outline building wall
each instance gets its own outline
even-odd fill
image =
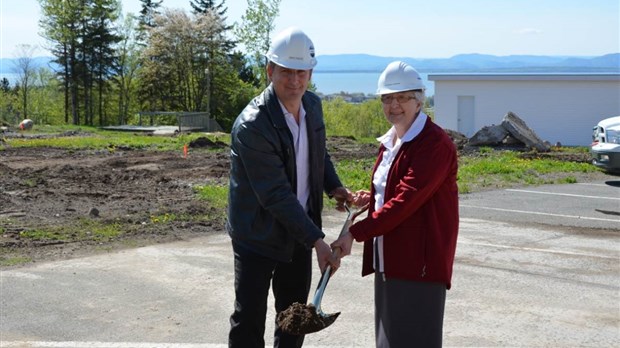
[[[501,80],[497,79],[489,80],[448,80],[445,76],[440,80],[435,80],[435,121],[444,128],[458,131],[470,136],[483,127],[500,124],[507,112],[511,111],[521,118],[540,138],[554,144],[559,141],[562,145],[573,145],[585,146],[591,143],[592,128],[602,119],[620,114],[620,78],[603,80],[587,79],[583,80],[525,80]],[[473,130],[465,131],[458,128],[458,96],[474,96],[474,109]],[[433,80],[432,74],[429,79]]]

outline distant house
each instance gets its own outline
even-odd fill
[[[589,73],[587,74],[429,74],[428,79],[434,82],[434,95],[435,121],[444,128],[458,131],[469,137],[483,127],[501,123],[505,114],[511,111],[521,118],[540,138],[554,144],[559,141],[562,145],[581,146],[589,145],[592,140],[592,128],[602,119],[620,114],[620,73]]]

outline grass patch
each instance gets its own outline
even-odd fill
[[[108,223],[96,221],[88,219],[79,219],[77,225],[71,226],[54,226],[45,228],[25,230],[20,233],[20,238],[41,242],[52,241],[96,241],[100,242],[104,241],[108,241],[122,234],[119,223]]]
[[[375,158],[370,159],[343,160],[333,163],[341,181],[351,192],[355,192],[359,190],[369,190],[371,181],[372,168],[375,162]],[[329,199],[325,193],[323,199],[323,200],[326,207],[331,208],[335,207],[336,203],[335,199]]]
[[[170,224],[176,222],[180,222],[199,221],[204,220],[204,216],[198,214],[182,213],[184,214],[167,213],[157,215],[150,215],[150,222],[153,224]]]
[[[370,159],[344,160],[335,163],[336,170],[343,184],[353,192],[363,189],[367,191],[370,187],[372,169],[375,162],[374,158]]]
[[[28,180],[25,180],[23,184],[28,187],[32,188],[36,186],[36,181],[35,181],[31,179],[26,179]]]
[[[205,137],[214,142],[229,142],[230,137],[228,134],[184,133],[167,136],[155,136],[144,133],[113,131],[103,130],[95,127],[77,126],[71,127],[67,126],[61,127],[55,126],[53,127],[37,127],[36,134],[56,133],[54,137],[30,138],[5,138],[6,144],[14,148],[25,147],[51,147],[78,150],[86,149],[91,150],[106,150],[113,152],[119,149],[143,149],[169,151],[181,151],[184,145],[189,143],[198,138]]]
[[[32,259],[28,257],[23,256],[13,255],[9,252],[5,250],[7,248],[0,248],[0,267],[7,267],[21,265],[26,264],[32,262]]]
[[[156,224],[165,224],[180,220],[180,217],[175,214],[171,213],[164,213],[166,214],[158,215],[154,215],[150,216],[150,219],[151,223]]]
[[[209,184],[205,185],[200,185],[193,187],[198,199],[204,200],[208,202],[210,206],[210,209],[205,217],[208,220],[213,220],[221,222],[226,222],[228,202],[228,195],[229,189],[228,185],[216,184]]]
[[[588,163],[573,162],[544,158],[529,159],[519,158],[520,152],[508,151],[498,151],[488,147],[479,148],[478,156],[463,156],[459,158],[458,184],[460,193],[469,193],[484,190],[505,188],[519,186],[529,186],[547,184],[565,184],[577,182],[576,174],[597,172],[601,170]],[[350,160],[345,160],[335,163],[336,169],[342,181],[351,191],[366,190],[370,188],[372,168],[375,160],[374,159]],[[588,153],[588,148],[570,147],[557,150],[568,153]]]
[[[550,159],[524,159],[519,157],[517,152],[507,151],[486,151],[482,149],[478,156],[464,156],[459,159],[458,183],[460,193],[466,193],[489,189],[496,189],[508,187],[566,183],[574,183],[578,181],[573,174],[578,173],[587,173],[600,171],[589,163],[568,162]]]
[[[228,185],[199,185],[194,187],[194,189],[199,199],[205,200],[215,209],[225,211],[227,207],[228,201]]]

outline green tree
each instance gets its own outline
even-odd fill
[[[70,110],[72,118],[72,123],[77,125],[81,123],[80,110],[84,116],[83,120],[85,124],[93,125],[96,105],[100,124],[105,123],[104,108],[104,93],[111,73],[115,64],[115,58],[114,47],[120,39],[115,33],[114,23],[118,17],[120,3],[116,0],[39,0],[43,14],[40,24],[43,30],[43,35],[50,41],[55,60],[61,67],[60,76],[64,83],[65,99],[65,110]],[[68,123],[68,111],[65,111],[65,118]]]
[[[138,42],[139,31],[137,29],[138,21],[134,15],[130,14],[125,17],[121,17],[122,23],[120,24],[118,32],[121,38],[117,49],[118,59],[118,64],[116,67],[116,74],[113,78],[117,88],[118,94],[118,108],[117,112],[118,114],[117,123],[121,125],[126,124],[129,117],[130,108],[133,103],[134,93],[137,83],[137,78],[136,78],[140,63],[141,47]]]
[[[219,66],[221,70],[214,78],[213,85],[216,86],[217,91],[212,94],[211,104],[212,116],[220,125],[224,130],[229,131],[236,117],[243,109],[247,104],[259,91],[253,84],[243,81],[239,76],[239,61],[235,61],[235,56],[229,56],[227,62]]]
[[[10,125],[17,122],[14,116],[14,106],[17,102],[16,87],[15,89],[11,89],[9,80],[6,78],[2,78],[0,81],[0,125]]]
[[[155,17],[161,14],[159,10],[161,6],[163,0],[140,0],[141,6],[140,14],[138,18],[139,22],[138,27],[138,33],[137,37],[139,44],[144,45],[147,40],[148,36],[148,31],[155,26]]]
[[[34,76],[34,87],[31,93],[30,103],[31,115],[41,124],[50,124],[57,125],[64,124],[63,115],[63,93],[60,87],[60,82],[56,77],[53,71],[46,67],[40,67]]]
[[[37,48],[36,46],[26,45],[19,45],[17,49],[17,59],[14,67],[14,71],[18,76],[18,83],[20,87],[21,99],[22,102],[20,106],[22,113],[22,119],[25,119],[29,117],[28,99],[32,88],[32,84],[36,68],[32,57]]]
[[[159,71],[153,68],[157,57],[148,56],[143,49],[140,59],[140,65],[143,69],[138,72],[140,82],[139,87],[139,94],[141,97],[140,101],[141,105],[140,110],[156,111],[158,109],[163,110],[163,106],[157,106],[162,104],[159,96],[158,81],[165,76],[159,76]],[[161,15],[160,9],[162,0],[140,0],[142,4],[141,10],[138,19],[138,30],[137,41],[140,46],[146,48],[150,39],[149,34],[156,26],[156,17]]]
[[[115,24],[119,16],[120,10],[118,0],[92,0],[84,10],[86,18],[83,22],[83,37],[81,41],[81,49],[84,69],[81,75],[82,83],[84,87],[85,115],[85,123],[89,125],[95,125],[94,117],[98,115],[98,122],[100,126],[108,123],[104,107],[106,95],[108,91],[110,78],[117,64],[117,58],[115,48],[121,38],[116,32]]]
[[[4,76],[1,80],[0,78],[0,91],[5,92],[9,92],[10,90],[10,84],[9,80],[5,77]]]
[[[226,13],[228,9],[225,5],[225,1],[223,0],[217,5],[215,5],[215,1],[209,0],[190,0],[190,4],[192,8],[192,13],[196,15],[206,14],[211,11],[216,13],[224,24],[227,18]],[[236,45],[235,41],[227,38],[223,38],[220,43],[220,47],[221,51],[227,54],[233,50]],[[229,25],[223,25],[221,28],[221,33],[217,33],[225,36],[227,32],[233,29],[233,26]]]
[[[253,69],[251,65],[246,58],[243,52],[239,51],[234,51],[229,57],[229,62],[235,69],[239,78],[243,81],[253,86],[258,88],[262,87],[260,79],[255,75]]]
[[[376,99],[367,101],[360,104],[347,103],[343,99],[338,97],[334,100],[323,102],[323,106],[326,128],[330,135],[343,135],[352,136],[359,138],[377,137],[385,133],[391,126],[384,117],[380,100]]]
[[[204,101],[207,94],[209,72],[205,63],[210,57],[209,52],[216,52],[222,37],[216,33],[221,33],[222,20],[213,12],[190,18],[184,11],[167,9],[162,16],[156,17],[156,25],[150,30],[148,44],[144,54],[148,58],[144,67],[143,76],[148,88],[157,85],[156,94],[159,100],[159,110],[180,111],[205,111]]]
[[[244,44],[247,52],[252,58],[252,65],[255,76],[259,76],[264,86],[268,84],[266,73],[266,61],[264,54],[269,50],[271,35],[275,27],[274,22],[279,14],[279,6],[282,0],[247,0],[248,6],[245,13],[242,17],[241,24],[236,25],[234,31],[240,42]]]
[[[229,57],[236,44],[234,41],[228,38],[228,32],[234,27],[225,24],[226,18],[226,13],[228,9],[225,5],[223,0],[217,5],[215,1],[211,0],[191,0],[190,4],[192,8],[192,12],[195,16],[199,17],[203,15],[214,15],[219,18],[222,24],[218,31],[211,33],[219,39],[214,41],[215,37],[211,37],[209,41],[214,42],[218,42],[218,46],[212,46],[207,54],[200,63],[204,65],[207,72],[205,84],[206,90],[206,103],[210,115],[217,114],[214,112],[216,103],[211,102],[214,100],[217,101],[221,99],[221,92],[223,86],[216,84],[218,82],[226,79],[220,74],[226,74],[228,69],[221,64],[226,64]]]
[[[50,43],[52,53],[55,57],[54,62],[60,65],[59,76],[63,82],[64,98],[65,122],[69,123],[70,117],[73,124],[79,124],[80,119],[78,102],[79,82],[78,75],[80,70],[78,58],[79,54],[78,44],[79,40],[78,31],[83,13],[82,10],[82,1],[76,0],[39,0],[42,12],[40,23],[43,35]]]

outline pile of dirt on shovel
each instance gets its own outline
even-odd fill
[[[325,328],[325,324],[316,312],[316,308],[311,304],[308,305],[295,302],[285,310],[279,313],[276,319],[278,324],[283,331],[293,334],[298,334],[315,332]],[[303,332],[299,331],[303,328]]]

